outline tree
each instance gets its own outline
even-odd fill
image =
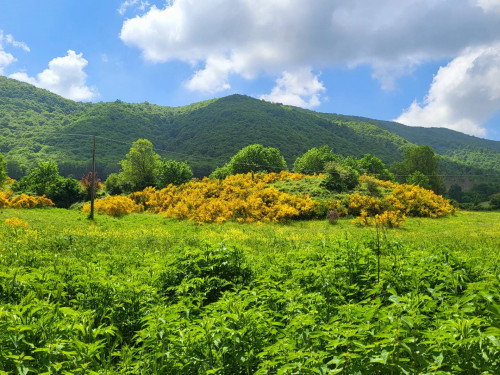
[[[351,190],[355,188],[359,183],[359,174],[356,170],[351,167],[347,165],[342,165],[336,162],[330,162],[325,165],[325,171],[328,173],[322,183],[325,188],[331,191],[342,192]]]
[[[228,175],[235,174],[253,172],[279,172],[288,169],[285,160],[278,149],[270,147],[264,147],[259,144],[253,144],[242,149],[231,158],[230,162],[222,167],[216,169],[211,175],[212,178],[223,178]]]
[[[44,162],[43,161],[38,163],[37,167],[33,169],[25,176],[13,183],[12,188],[14,191],[41,196],[44,195],[51,199],[57,207],[68,208],[74,203],[81,201],[84,197],[84,193],[77,180],[70,178],[66,178],[59,175],[58,167],[56,163],[52,161]]]
[[[379,179],[384,180],[391,180],[392,176],[386,167],[382,160],[368,153],[361,158],[357,162],[357,169],[361,174],[365,174],[374,176]]]
[[[334,161],[340,162],[342,158],[341,156],[336,154],[326,145],[319,148],[313,148],[309,150],[301,156],[296,159],[294,163],[294,171],[297,173],[311,174],[324,172],[325,164],[329,162]]]
[[[32,169],[28,174],[17,181],[12,186],[13,191],[23,192],[29,194],[33,194],[38,196],[47,195],[51,185],[55,183],[60,176],[59,173],[57,164],[53,161],[40,161],[36,168]]]
[[[454,185],[451,185],[448,191],[447,196],[452,199],[453,199],[458,202],[462,202],[462,188],[461,186],[457,184],[452,184]]]
[[[108,177],[104,183],[105,188],[108,194],[113,195],[119,195],[123,193],[124,189],[122,185],[122,181],[120,175],[116,173],[110,173]]]
[[[493,209],[500,210],[500,193],[497,193],[490,196],[490,204]]]
[[[413,185],[417,185],[425,189],[431,189],[430,181],[428,177],[421,172],[417,170],[407,177],[406,182],[408,184]]]
[[[122,167],[121,178],[126,182],[130,183],[132,190],[135,191],[143,190],[146,186],[154,186],[156,183],[156,178],[160,157],[159,155],[154,152],[152,143],[146,139],[139,139],[133,143],[131,148],[125,159],[120,162]]]
[[[0,189],[3,188],[7,178],[7,164],[3,157],[3,156],[0,152]]]
[[[401,182],[405,181],[407,177],[418,171],[429,179],[430,188],[435,192],[440,194],[443,190],[443,184],[440,176],[438,176],[439,158],[431,147],[426,145],[422,145],[406,149],[403,154],[405,159],[401,162],[396,162],[391,165],[391,171],[400,177],[397,179]]]
[[[159,166],[158,171],[158,187],[165,187],[169,185],[169,184],[178,185],[185,183],[191,180],[193,176],[193,172],[189,166],[186,162],[180,162],[172,160],[162,160]]]
[[[86,175],[82,177],[79,183],[81,188],[85,191],[87,201],[91,199],[92,189],[92,177],[93,173],[91,171],[86,174]],[[94,190],[94,194],[97,194],[97,191],[103,188],[104,186],[102,183],[101,179],[97,176],[97,172],[95,173]]]

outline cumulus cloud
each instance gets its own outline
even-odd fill
[[[429,91],[423,103],[415,102],[395,120],[403,124],[428,127],[432,126],[445,127],[465,133],[478,136],[486,136],[486,130],[481,126],[500,110],[500,43],[493,46],[477,47],[468,49],[444,67],[440,68],[432,83]]]
[[[71,50],[68,50],[67,55],[62,57],[55,58],[49,62],[49,67],[37,75],[37,78],[29,77],[26,73],[18,72],[10,75],[8,77],[33,84],[38,87],[43,88],[60,95],[66,98],[78,101],[84,101],[93,99],[97,94],[96,90],[86,85],[86,76],[84,69],[88,63],[81,53],[78,54]]]
[[[232,65],[231,61],[219,56],[212,56],[207,59],[205,68],[201,70],[196,71],[193,77],[186,83],[186,87],[190,90],[208,92],[216,92],[226,90],[230,88],[230,85],[228,81],[228,77],[232,69]]]
[[[4,45],[9,45],[23,50],[26,52],[30,52],[30,50],[26,43],[15,40],[13,36],[9,34],[4,35],[3,30],[0,30],[0,74],[4,74],[4,69],[11,64],[17,60],[11,53],[4,51]]]
[[[373,77],[379,80],[385,89],[393,88],[398,77],[411,72],[413,68],[425,62],[453,58],[468,46],[476,46],[500,42],[500,15],[493,11],[499,2],[495,0],[384,0],[377,1],[359,0],[317,0],[306,2],[302,0],[206,0],[202,1],[176,0],[167,3],[163,9],[153,6],[144,14],[124,21],[120,35],[123,42],[140,49],[146,60],[157,63],[178,60],[191,64],[195,72],[187,88],[211,92],[224,90],[230,87],[230,76],[234,74],[250,79],[262,74],[275,76],[308,66],[318,69],[328,66],[356,66],[368,63],[373,69]],[[215,65],[215,61],[223,61],[222,66]]]
[[[281,103],[306,108],[311,108],[320,105],[320,94],[326,90],[322,83],[318,80],[318,76],[314,75],[309,68],[303,68],[292,72],[285,71],[280,78],[276,79],[276,85],[272,90],[270,94],[260,96],[260,98],[268,101]]]

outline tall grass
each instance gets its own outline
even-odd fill
[[[386,229],[377,235],[374,228],[357,228],[342,218],[335,227],[324,221],[255,225],[231,223],[198,226],[190,222],[167,219],[149,213],[135,214],[118,219],[102,216],[95,223],[87,221],[82,213],[56,209],[27,211],[5,208],[0,214],[0,373],[13,374],[45,373],[200,374],[457,374],[494,374],[500,372],[499,213],[461,213],[436,220],[410,218],[403,229]],[[13,216],[29,224],[15,227],[2,224]],[[378,278],[378,250],[380,250],[380,282]]]

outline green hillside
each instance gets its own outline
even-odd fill
[[[456,160],[464,162],[469,165],[473,165],[489,169],[500,169],[500,142],[496,141],[479,138],[448,129],[444,128],[429,128],[408,126],[394,122],[377,120],[360,117],[346,116],[337,116],[344,120],[349,119],[370,123],[396,134],[417,145],[429,145],[439,154],[448,156]]]
[[[379,157],[388,164],[401,159],[403,149],[414,144],[428,143],[439,153],[447,156],[446,171],[481,174],[500,169],[500,142],[484,140],[448,130],[412,128],[398,124],[362,118],[319,113],[294,107],[271,103],[238,94],[179,107],[166,107],[147,103],[133,104],[119,101],[108,103],[76,103],[28,84],[0,76],[0,150],[8,161],[9,174],[16,179],[40,160],[52,159],[59,163],[60,173],[78,178],[90,170],[92,150],[92,134],[97,136],[97,169],[102,177],[119,169],[118,162],[123,159],[133,141],[143,137],[151,140],[159,154],[164,157],[188,161],[197,176],[206,175],[229,160],[238,150],[250,144],[258,143],[280,149],[290,168],[296,158],[310,148],[327,144],[337,153],[359,157],[368,152]]]

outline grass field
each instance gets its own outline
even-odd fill
[[[199,225],[146,213],[128,215],[118,219],[99,215],[92,223],[80,212],[57,209],[2,209],[0,219],[0,372],[19,374],[37,373],[212,374],[491,374],[500,373],[500,212],[463,212],[437,219],[409,218],[401,228],[379,231],[353,225],[349,219],[341,219],[336,226],[324,221],[301,221],[284,224],[244,224],[232,223]],[[4,220],[16,217],[28,225],[8,226]]]

